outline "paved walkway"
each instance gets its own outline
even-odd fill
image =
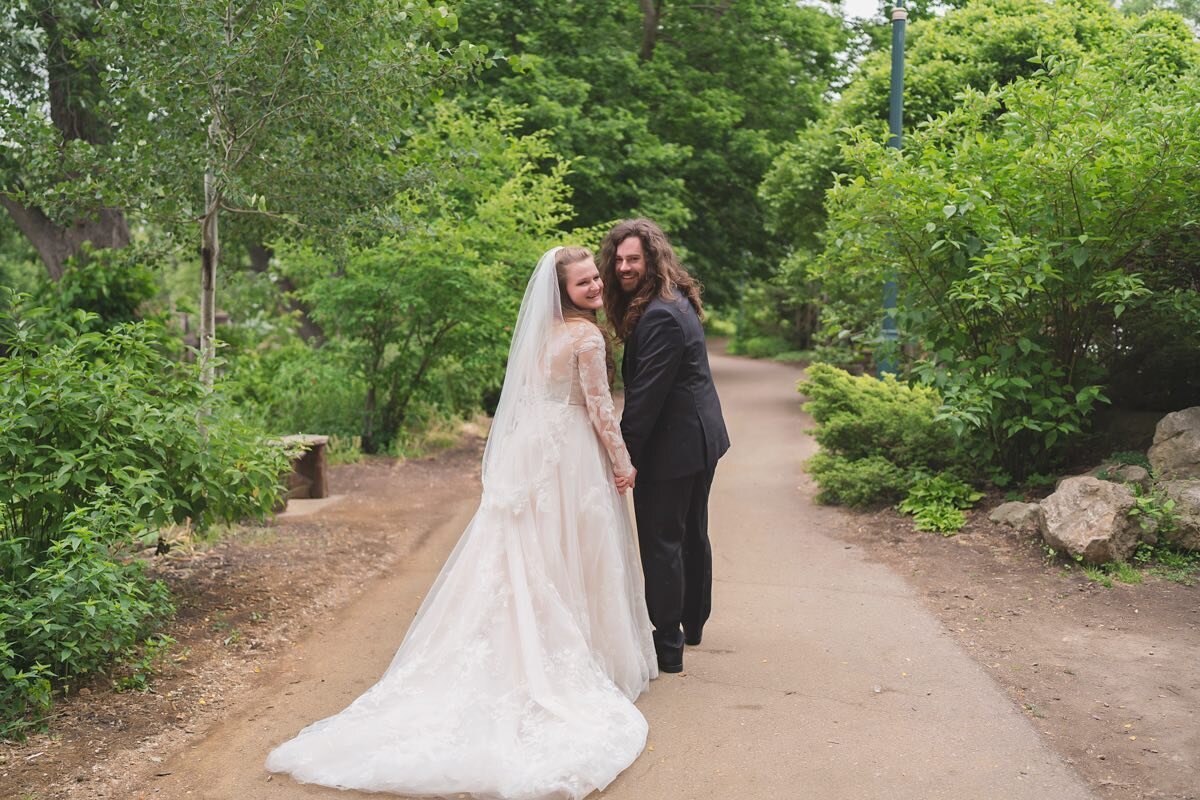
[[[710,512],[715,556],[714,612],[701,647],[687,649],[684,674],[661,676],[639,703],[650,723],[649,749],[601,796],[618,800],[757,800],[761,798],[811,798],[815,800],[1081,800],[1092,797],[1069,767],[1043,745],[1034,729],[985,674],[940,628],[901,579],[830,535],[843,522],[838,512],[816,506],[799,464],[816,446],[802,431],[812,421],[800,411],[794,387],[799,371],[784,365],[715,356],[714,367],[734,446],[718,470]],[[307,639],[272,666],[256,707],[217,726],[207,737],[163,765],[172,774],[157,785],[159,797],[223,800],[367,796],[296,784],[284,776],[268,780],[260,765],[270,747],[310,721],[335,712],[373,683],[392,658],[397,632],[406,624],[475,507],[472,499],[447,512],[447,521],[399,573],[366,588],[360,598],[338,612],[338,624]]]

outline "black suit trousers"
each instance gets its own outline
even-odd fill
[[[716,465],[689,476],[663,480],[649,480],[639,477],[633,494],[649,616],[654,628],[654,642],[660,661],[675,663],[681,660],[685,630],[690,637],[699,636],[711,610],[712,557],[708,531],[707,505]]]

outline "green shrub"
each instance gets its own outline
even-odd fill
[[[808,380],[799,388],[810,400],[805,407],[820,425],[815,436],[823,449],[854,459],[880,454],[901,467],[939,471],[964,464],[965,460],[957,440],[949,426],[935,419],[941,402],[935,391],[924,387],[907,385],[888,375],[881,380],[870,376],[855,376],[834,367],[818,364],[807,369]]]
[[[818,483],[817,501],[822,503],[860,507],[880,502],[890,502],[902,496],[909,482],[904,470],[882,456],[872,456],[856,459],[849,459],[840,455],[821,452],[808,461],[806,468]]]
[[[198,527],[268,514],[279,495],[288,455],[233,413],[221,395],[203,389],[195,365],[176,364],[162,352],[161,333],[148,323],[130,323],[82,333],[96,318],[81,311],[80,327],[56,317],[54,312],[14,303],[0,316],[0,419],[0,559],[0,673],[6,678],[0,697],[0,736],[19,736],[49,708],[52,685],[71,682],[125,659],[172,609],[165,586],[148,580],[133,554],[160,526],[189,519]]]
[[[366,386],[364,380],[354,372],[349,356],[336,341],[314,349],[297,338],[283,346],[247,349],[231,356],[228,380],[233,400],[268,431],[277,434],[312,433],[350,438],[360,434]]]
[[[963,511],[983,497],[983,493],[974,490],[967,484],[950,474],[940,473],[933,476],[924,477],[914,482],[905,499],[898,507],[901,512],[914,515],[916,530],[937,532],[946,535],[952,535],[961,529],[965,522]]]
[[[53,310],[58,316],[70,317],[73,310],[81,310],[95,316],[85,317],[83,330],[102,330],[122,323],[142,320],[145,305],[158,293],[158,282],[154,271],[147,263],[149,256],[141,247],[134,245],[122,248],[94,248],[87,244],[67,262],[62,277],[57,281],[43,283],[34,300],[36,305]]]
[[[967,461],[949,426],[935,418],[941,401],[932,389],[909,386],[889,376],[881,380],[868,376],[855,376],[829,365],[817,364],[807,368],[808,379],[798,389],[810,399],[806,406],[818,424],[815,436],[823,451],[808,467],[821,488],[819,501],[852,505],[864,505],[876,502],[893,502],[904,496],[914,476],[934,472],[969,472]]]
[[[781,353],[794,350],[794,346],[781,337],[757,336],[745,339],[736,339],[730,350],[735,354],[743,355],[753,358],[771,358]]]
[[[175,611],[163,583],[147,579],[141,562],[122,560],[117,543],[127,540],[130,527],[137,524],[127,509],[112,505],[72,511],[63,521],[63,529],[44,552],[26,538],[0,539],[0,673],[6,680],[0,695],[0,738],[19,737],[38,724],[51,705],[51,682],[68,683],[103,669],[134,651],[142,640]]]
[[[280,476],[289,464],[285,453],[233,412],[220,392],[210,393],[201,386],[196,365],[178,364],[161,353],[155,328],[147,323],[122,324],[103,332],[80,333],[67,322],[22,318],[0,313],[0,345],[9,352],[0,362],[0,473],[10,477],[0,483],[0,505],[7,511],[0,521],[0,538],[25,538],[33,550],[45,550],[62,531],[65,518],[75,509],[102,499],[128,508],[147,529],[190,519],[197,527],[269,514],[281,490]],[[57,335],[45,337],[43,325],[52,325]]]

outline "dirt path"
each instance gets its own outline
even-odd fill
[[[650,747],[604,794],[613,798],[772,798],[776,797],[962,799],[1087,798],[1090,794],[991,680],[921,606],[916,594],[886,567],[868,562],[857,548],[830,535],[845,525],[848,517],[815,506],[797,465],[814,445],[800,430],[808,422],[798,409],[793,387],[798,372],[790,367],[718,357],[713,361],[735,446],[718,471],[711,512],[717,575],[713,615],[702,646],[689,650],[683,676],[663,676],[639,704],[651,724]],[[265,663],[244,696],[226,698],[226,716],[203,736],[145,771],[139,783],[145,796],[219,799],[353,796],[269,776],[260,768],[268,749],[307,723],[338,710],[373,682],[387,664],[420,599],[474,509],[474,488],[455,502],[441,502],[442,519],[384,576],[367,582],[355,598],[312,617],[310,633]]]

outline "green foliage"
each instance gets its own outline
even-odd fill
[[[142,248],[134,246],[117,249],[96,249],[86,242],[79,252],[65,262],[63,275],[56,283],[44,282],[33,299],[34,305],[52,309],[60,316],[70,317],[75,309],[94,315],[76,320],[83,330],[104,330],[119,324],[143,319],[145,305],[158,293],[158,282],[155,272],[147,263],[147,255]]]
[[[1115,580],[1127,585],[1140,584],[1143,580],[1142,573],[1133,565],[1122,561],[1116,561],[1097,566],[1084,566],[1083,570],[1088,579],[1100,584],[1106,588],[1112,588]]]
[[[312,347],[297,339],[290,339],[279,345],[267,342],[266,346],[241,349],[230,356],[226,379],[232,402],[265,430],[278,434],[315,433],[349,438],[361,434],[366,384],[352,366],[355,353],[346,351],[340,341],[331,341],[320,347]]]
[[[813,345],[813,335],[818,316],[817,308],[805,291],[798,292],[793,270],[788,267],[796,262],[791,261],[780,273],[769,279],[752,282],[744,288],[737,314],[737,337],[732,344],[738,352],[743,352],[746,344],[752,340],[767,339],[783,342],[783,346],[774,348],[777,352],[810,349]]]
[[[905,55],[905,120],[915,126],[956,108],[960,91],[973,90],[983,92],[1037,72],[1038,65],[1032,60],[1044,53],[1071,58],[1089,53],[1104,56],[1127,46],[1121,35],[1148,25],[1162,32],[1159,60],[1187,60],[1193,48],[1185,26],[1161,21],[1127,21],[1107,3],[1075,2],[1048,3],[1043,0],[975,0],[942,16],[915,21],[908,28]],[[860,166],[840,153],[852,130],[862,126],[873,137],[886,130],[890,81],[890,40],[885,38],[862,62],[854,78],[823,118],[801,130],[796,140],[785,147],[765,177],[761,190],[772,227],[800,248],[816,246],[826,218],[825,193],[833,185],[835,174],[862,174]]]
[[[1052,465],[1062,443],[1083,432],[1097,403],[1106,402],[1102,384],[1145,324],[1173,310],[1178,340],[1200,335],[1200,301],[1172,263],[1198,252],[1189,231],[1197,209],[1194,191],[1200,123],[1200,81],[1194,73],[1180,79],[1154,55],[1159,44],[1176,40],[1157,32],[1129,35],[1119,57],[1095,64],[1047,59],[1035,76],[986,93],[964,92],[959,106],[910,135],[903,155],[866,136],[845,151],[861,177],[843,179],[830,194],[829,246],[819,264],[824,290],[858,298],[868,308],[886,273],[897,276],[902,290],[900,325],[921,356],[914,369],[946,400],[940,415],[973,444],[979,461],[999,465],[1017,477]]]
[[[743,355],[753,358],[771,358],[779,354],[791,351],[793,346],[784,339],[776,337],[760,336],[744,339],[737,339],[730,345],[729,352],[738,355]]]
[[[1084,566],[1083,571],[1089,580],[1098,583],[1106,588],[1112,588],[1114,584],[1112,578],[1109,573],[1099,566]]]
[[[784,140],[821,112],[830,81],[844,72],[847,63],[839,57],[850,34],[837,15],[825,9],[778,0],[740,0],[718,5],[698,5],[669,0],[652,4],[588,4],[533,0],[515,4],[498,0],[467,0],[460,5],[463,33],[501,53],[512,54],[511,64],[486,72],[475,94],[490,98],[496,95],[526,107],[527,130],[551,130],[555,149],[575,162],[570,179],[576,201],[575,225],[590,227],[639,213],[657,219],[681,246],[715,304],[733,305],[741,277],[763,275],[777,256],[775,245],[765,233],[757,185]]]
[[[24,538],[34,553],[43,552],[62,534],[64,521],[74,509],[103,499],[127,507],[144,529],[189,519],[200,528],[214,522],[261,516],[271,511],[280,491],[279,476],[287,467],[287,457],[279,447],[266,445],[262,434],[246,425],[216,396],[201,389],[193,367],[174,363],[161,352],[154,328],[146,323],[118,325],[109,331],[82,333],[64,321],[46,322],[33,309],[24,318],[0,313],[0,349],[7,350],[7,358],[0,359],[0,472],[10,477],[0,485],[3,538]]]
[[[1141,451],[1116,451],[1111,454],[1110,459],[1116,463],[1122,465],[1140,466],[1147,469],[1151,467],[1147,454]]]
[[[892,500],[903,495],[910,482],[906,472],[884,456],[874,455],[851,459],[839,454],[820,452],[807,461],[806,468],[818,483],[819,489],[816,498],[820,503],[861,507]]]
[[[177,642],[172,636],[162,634],[145,638],[138,649],[136,656],[127,663],[122,671],[114,680],[114,688],[120,692],[131,691],[145,692],[150,691],[153,678],[160,673],[171,647]]]
[[[820,425],[815,438],[824,448],[856,459],[880,453],[904,468],[923,466],[937,471],[963,463],[956,438],[948,426],[934,419],[940,403],[937,393],[925,387],[907,385],[890,376],[879,379],[869,376],[854,376],[842,370],[826,365],[815,365],[807,371],[808,380],[799,388],[810,399],[806,407]]]
[[[44,273],[44,269],[37,259],[36,253],[14,224],[8,215],[0,213],[0,287],[7,287],[17,293],[31,293],[37,289],[38,281]],[[0,303],[6,302],[5,297],[0,293]]]
[[[1147,490],[1134,483],[1131,487],[1134,494],[1134,505],[1128,513],[1131,518],[1135,518],[1144,533],[1152,536],[1157,540],[1177,530],[1178,516],[1175,511],[1176,502],[1160,489]]]
[[[0,736],[20,736],[49,709],[51,683],[67,684],[126,658],[172,612],[165,586],[148,580],[133,554],[161,525],[190,519],[197,527],[269,513],[279,495],[288,455],[234,415],[220,396],[201,390],[194,366],[177,364],[162,352],[162,333],[149,323],[121,323],[103,331],[94,315],[78,312],[78,326],[20,298],[0,317],[0,439],[0,470],[7,478],[0,486],[0,672],[7,678],[0,699]]]
[[[362,446],[367,453],[392,448],[405,426],[423,427],[413,416],[472,413],[500,384],[511,324],[531,268],[558,236],[554,231],[570,213],[565,178],[567,166],[550,149],[545,134],[515,135],[520,116],[497,104],[484,113],[467,113],[450,104],[441,104],[411,140],[404,158],[412,164],[428,164],[433,153],[450,153],[455,166],[431,177],[428,185],[400,194],[392,210],[411,229],[408,235],[332,258],[310,249],[286,249],[280,254],[284,271],[300,285],[299,294],[331,338],[331,344],[363,392],[360,411]]]
[[[1166,580],[1188,586],[1195,585],[1200,577],[1200,553],[1190,552],[1182,552],[1163,546],[1154,546],[1143,542],[1134,554],[1134,561],[1147,569],[1151,574]]]
[[[807,369],[808,380],[798,387],[810,399],[806,406],[819,425],[815,435],[823,450],[807,467],[822,488],[818,498],[821,502],[863,505],[900,499],[911,485],[914,473],[965,469],[966,464],[951,427],[935,418],[941,403],[936,393],[928,388],[909,386],[888,375],[882,381],[868,376],[855,376],[834,367],[818,364]]]
[[[968,509],[983,497],[983,493],[973,490],[968,484],[947,473],[940,474],[919,479],[910,488],[906,497],[898,507],[901,512],[913,515],[917,530],[937,532],[946,535],[952,535],[961,529],[965,522],[963,510]]]
[[[36,727],[51,705],[50,680],[66,684],[98,671],[129,654],[174,611],[165,585],[147,578],[140,562],[123,560],[116,555],[116,547],[127,538],[133,521],[129,510],[118,505],[100,503],[71,511],[62,521],[62,529],[46,551],[27,538],[7,536],[0,540],[0,672],[6,679],[0,698],[0,738],[20,738],[28,729]]]
[[[314,280],[303,292],[315,319],[343,342],[343,351],[366,388],[364,395],[362,441],[365,452],[377,452],[391,446],[406,420],[414,400],[434,390],[434,370],[451,358],[468,361],[470,374],[496,380],[504,339],[495,299],[503,294],[504,282],[495,268],[483,268],[469,256],[444,253],[440,241],[406,239],[350,256],[338,274]],[[323,266],[310,255],[298,253],[289,256],[293,263],[315,270]],[[487,382],[473,400],[478,402]]]

